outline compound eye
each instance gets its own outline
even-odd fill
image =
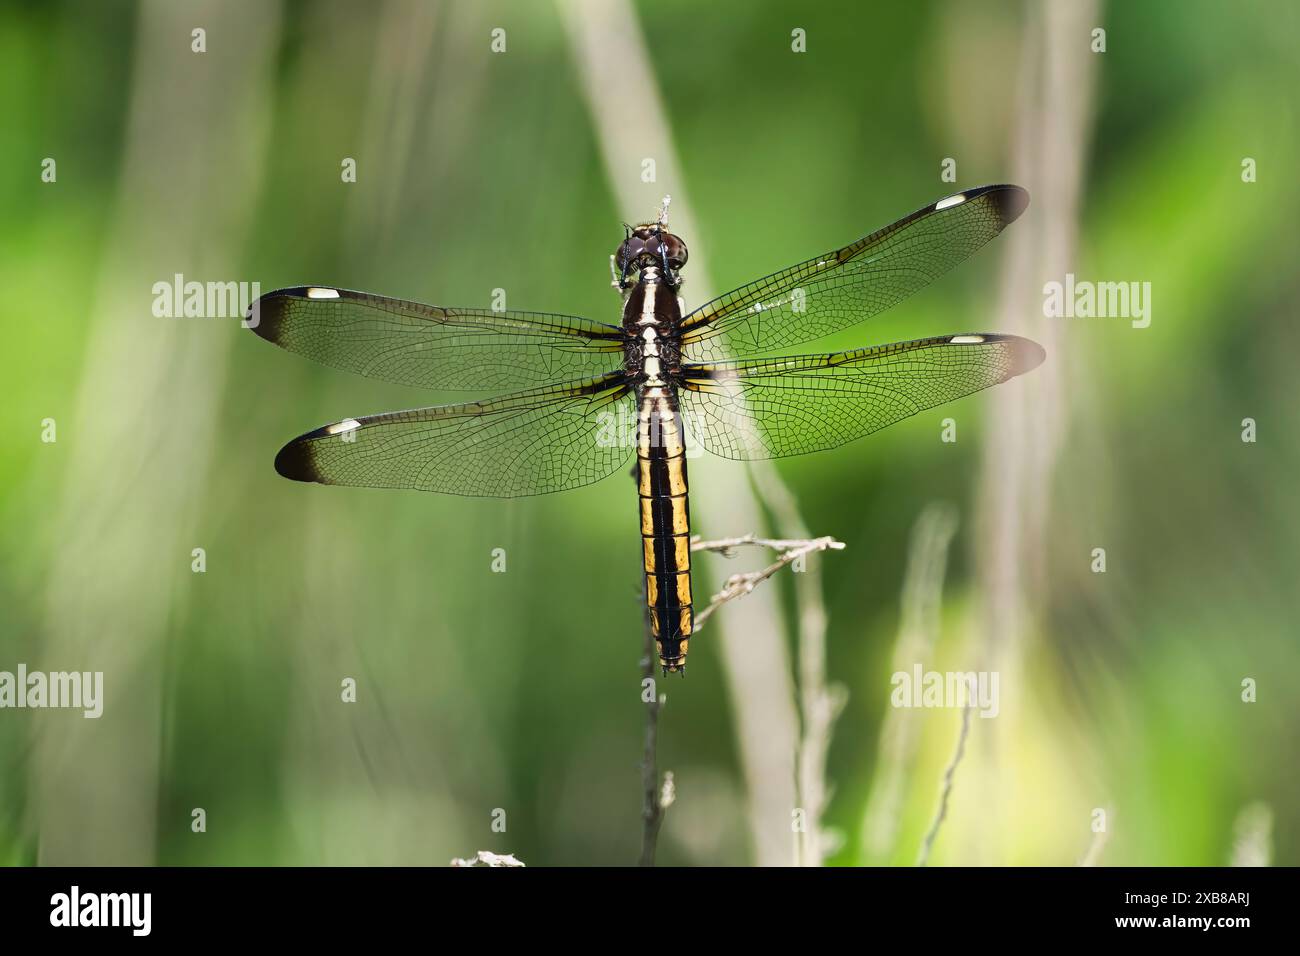
[[[627,268],[628,264],[634,261],[639,252],[639,248],[641,244],[640,240],[633,237],[627,239],[620,245],[616,254],[616,263],[620,270]]]
[[[688,259],[688,251],[684,242],[676,236],[670,235],[665,237],[667,257],[672,268],[677,269],[684,267]]]

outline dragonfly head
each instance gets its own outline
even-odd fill
[[[676,274],[687,263],[688,253],[686,245],[680,237],[666,231],[657,223],[639,225],[629,230],[628,236],[620,245],[615,255],[616,268],[625,278],[630,272],[639,271],[644,267],[666,268],[669,273]]]

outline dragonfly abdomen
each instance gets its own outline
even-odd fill
[[[647,604],[661,664],[669,672],[683,669],[693,625],[690,577],[690,530],[686,459],[681,420],[672,386],[648,386],[642,391],[638,419],[638,482]]]

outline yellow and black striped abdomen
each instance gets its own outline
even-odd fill
[[[690,577],[690,531],[685,446],[675,398],[670,387],[647,387],[642,395],[638,424],[638,483],[647,603],[661,664],[668,672],[683,669],[693,625]]]

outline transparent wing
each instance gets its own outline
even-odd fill
[[[635,421],[631,391],[622,373],[609,376],[527,391],[483,401],[367,416],[326,426],[292,440],[276,455],[276,470],[294,480],[340,485],[413,489],[469,496],[510,497],[549,493],[593,483],[617,471],[630,457]]]
[[[555,314],[448,308],[323,286],[280,289],[260,297],[250,310],[247,323],[262,338],[323,364],[381,380],[428,388],[484,391],[533,386],[609,373],[621,366],[623,334],[619,328],[573,316]]]
[[[833,448],[876,431],[919,412],[1007,380],[1037,366],[1044,358],[1043,348],[1029,340],[1006,334],[968,334],[944,336],[838,353],[684,366],[679,397],[687,430],[711,453],[731,459],[758,459],[791,456]]]
[[[851,326],[895,305],[974,253],[1020,215],[1028,204],[1028,192],[1015,185],[991,185],[958,193],[927,206],[862,239],[736,289],[700,307],[683,319],[683,355],[691,361],[722,361],[732,357],[764,353],[820,338]]]

